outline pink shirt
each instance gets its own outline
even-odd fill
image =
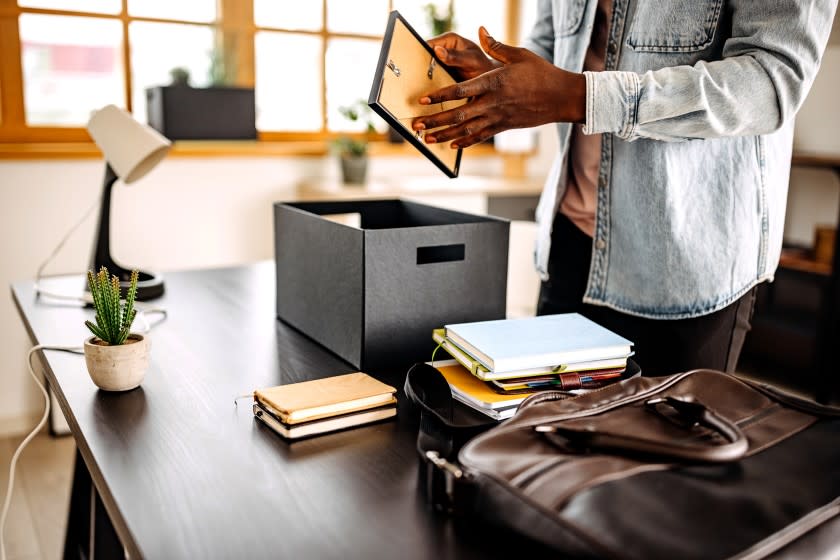
[[[582,231],[591,237],[594,235],[597,200],[596,193],[601,155],[601,134],[584,135],[582,131],[583,124],[575,124],[572,128],[569,152],[568,180],[565,194],[560,205],[560,212],[567,217]],[[583,71],[603,71],[605,66],[606,49],[609,31],[609,24],[612,14],[612,0],[599,0],[589,47],[585,56]]]

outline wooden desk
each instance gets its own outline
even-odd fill
[[[134,391],[115,395],[97,390],[86,372],[83,357],[46,351],[42,361],[51,384],[79,447],[66,551],[71,558],[87,543],[86,506],[91,500],[90,479],[96,490],[96,557],[124,557],[113,531],[131,558],[394,558],[500,558],[513,548],[523,556],[544,555],[547,551],[510,533],[446,519],[428,509],[417,489],[416,421],[408,411],[401,392],[398,419],[290,444],[254,420],[247,398],[234,407],[234,397],[262,387],[345,373],[353,368],[275,318],[273,261],[250,266],[168,274],[166,296],[157,302],[169,311],[169,317],[151,332],[151,365],[144,383]],[[92,310],[50,306],[36,299],[30,281],[13,285],[14,297],[33,343],[76,345],[87,336],[82,320],[92,317]],[[384,381],[402,388],[405,367],[389,372],[371,372]],[[66,292],[77,292],[83,284],[80,276],[66,279]]]

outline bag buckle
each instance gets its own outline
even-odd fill
[[[464,473],[458,466],[441,457],[437,451],[427,451],[424,455],[426,462],[426,482],[425,486],[427,498],[437,509],[448,512],[454,512],[456,504],[456,490],[457,482],[463,478]]]

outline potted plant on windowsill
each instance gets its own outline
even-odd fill
[[[366,130],[359,136],[342,135],[334,141],[334,145],[340,160],[343,182],[347,184],[363,184],[366,178],[368,159],[368,140],[371,135],[376,133],[374,114],[364,100],[357,100],[353,105],[339,107],[340,113],[351,122],[360,122],[364,124]]]
[[[143,335],[129,332],[137,312],[134,305],[137,288],[138,271],[133,271],[124,303],[120,302],[120,284],[117,276],[110,276],[106,268],[102,267],[98,273],[88,272],[88,282],[95,310],[95,322],[85,321],[85,325],[95,335],[85,340],[84,349],[87,368],[93,382],[101,389],[108,391],[126,391],[139,386],[143,379],[149,363],[149,341]]]

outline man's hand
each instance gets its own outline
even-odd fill
[[[481,46],[500,66],[481,74],[477,65],[469,67],[479,76],[430,93],[419,100],[420,104],[428,105],[459,99],[472,99],[458,108],[414,119],[412,126],[414,130],[429,130],[441,127],[447,127],[425,135],[425,141],[430,144],[454,140],[451,148],[463,148],[479,143],[504,130],[515,128],[526,128],[552,122],[581,122],[585,121],[586,85],[584,76],[558,68],[526,49],[512,47],[494,40],[483,27],[479,31]],[[475,55],[470,53],[470,60],[476,61]]]
[[[433,48],[436,55],[444,64],[457,71],[458,78],[462,80],[468,80],[501,66],[501,63],[488,57],[479,46],[455,33],[448,32],[428,40],[428,44]]]

